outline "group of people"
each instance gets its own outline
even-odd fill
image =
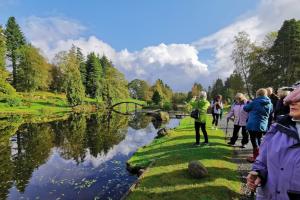
[[[253,150],[253,155],[247,158],[248,162],[253,162],[253,167],[247,178],[247,185],[252,191],[256,191],[256,199],[268,199],[289,200],[300,199],[300,84],[296,84],[293,88],[279,88],[276,95],[271,88],[262,88],[257,90],[255,99],[249,100],[241,93],[236,93],[235,100],[227,116],[227,120],[233,119],[234,123],[233,133],[228,144],[234,146],[238,138],[238,133],[242,128],[242,134],[241,147],[244,147],[249,141],[249,135]],[[195,119],[196,145],[200,145],[200,137],[199,130],[201,127],[205,140],[204,144],[208,144],[208,138],[206,128],[206,113],[209,107],[212,111],[213,121],[213,128],[217,126],[223,107],[222,98],[219,94],[210,104],[207,100],[205,92],[201,92],[198,100],[191,101],[194,109],[199,109],[199,119]]]

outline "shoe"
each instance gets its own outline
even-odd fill
[[[233,146],[234,144],[235,143],[229,142],[226,144]]]
[[[200,143],[194,143],[193,146],[199,147],[200,145]]]
[[[202,144],[209,146],[210,144],[211,143],[205,142]]]
[[[245,145],[241,145],[240,148],[246,148]]]

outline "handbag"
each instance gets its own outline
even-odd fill
[[[195,119],[199,119],[200,115],[200,113],[199,109],[196,109],[192,110],[192,111],[190,115],[191,117]],[[198,100],[198,104],[199,106],[199,102]]]

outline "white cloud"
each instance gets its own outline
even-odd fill
[[[257,9],[249,16],[241,18],[237,21],[230,25],[207,37],[202,38],[192,44],[200,51],[207,49],[213,49],[214,53],[214,57],[212,63],[213,67],[209,67],[210,73],[211,73],[222,78],[226,77],[232,72],[234,68],[233,64],[231,60],[231,54],[233,47],[233,41],[234,37],[238,32],[242,31],[246,31],[250,36],[250,40],[258,42],[262,41],[265,35],[270,32],[279,30],[284,20],[292,18],[300,18],[300,11],[299,13],[300,1],[298,0],[262,0],[259,5]]]
[[[191,44],[160,44],[156,46],[145,47],[139,51],[131,52],[126,49],[118,51],[105,42],[95,36],[82,37],[81,33],[87,29],[79,23],[71,20],[57,17],[42,18],[33,16],[26,19],[23,29],[27,37],[35,46],[39,47],[50,60],[60,51],[69,49],[73,44],[81,48],[85,55],[93,51],[101,55],[105,54],[112,60],[116,67],[122,71],[130,81],[135,78],[143,79],[152,83],[159,78],[163,80],[174,89],[184,91],[188,90],[195,81],[199,82],[207,86],[218,77],[224,78],[230,75],[234,68],[231,59],[231,54],[233,47],[233,37],[240,31],[247,31],[253,41],[261,41],[265,35],[269,32],[278,30],[285,19],[296,18],[300,18],[300,12],[298,12],[300,5],[300,0],[261,0],[256,10],[245,16],[240,17],[233,23],[206,37],[200,39]],[[213,51],[213,57],[204,62],[200,60],[198,56],[205,50]]]
[[[130,80],[137,78],[143,79],[152,83],[159,78],[163,80],[176,90],[185,90],[191,87],[194,81],[199,81],[199,76],[205,76],[207,73],[207,65],[201,62],[198,57],[198,51],[194,46],[187,44],[160,44],[156,46],[147,47],[139,51],[131,52],[125,49],[118,52],[108,44],[94,36],[91,36],[87,38],[80,37],[80,33],[86,29],[85,27],[75,22],[55,17],[42,18],[34,16],[27,18],[24,24],[24,31],[27,37],[32,44],[41,49],[44,55],[48,57],[50,61],[58,52],[70,49],[73,44],[78,47],[80,47],[85,55],[93,51],[101,56],[104,54],[112,60],[116,67],[120,69],[126,76]]]

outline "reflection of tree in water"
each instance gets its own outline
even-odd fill
[[[136,130],[141,129],[143,129],[147,127],[151,121],[152,119],[152,117],[148,116],[144,115],[146,114],[140,113],[136,113],[133,117],[129,122],[129,126],[134,129]]]
[[[32,173],[34,169],[38,167],[46,161],[49,156],[51,148],[53,147],[53,138],[54,134],[52,132],[51,126],[48,124],[26,124],[21,126],[20,130],[17,133],[17,150],[14,154],[12,158],[14,167],[13,172],[14,179],[16,182],[16,187],[22,192],[24,192],[29,179],[31,178]]]
[[[114,145],[119,143],[126,136],[119,131],[123,129],[128,125],[128,116],[119,115],[109,112],[107,113],[100,113],[89,116],[91,117],[87,121],[87,128],[88,126],[87,135],[87,144],[91,154],[95,157],[100,153],[106,154],[110,148]]]
[[[8,194],[14,182],[18,190],[24,192],[34,170],[47,161],[53,147],[58,147],[61,152],[61,156],[67,159],[74,159],[78,163],[83,162],[86,154],[86,149],[89,149],[91,154],[96,157],[99,154],[106,154],[112,146],[119,143],[125,136],[125,132],[119,131],[125,129],[128,124],[128,116],[124,116],[108,113],[97,113],[88,117],[77,114],[72,115],[65,121],[59,121],[47,123],[25,124],[21,125],[23,122],[4,120],[0,121],[0,198],[5,198]]]
[[[11,187],[13,183],[13,166],[12,162],[10,158],[11,154],[11,150],[9,142],[9,140],[6,140],[6,143],[2,142],[0,144],[0,187],[0,198],[5,197],[8,195],[8,191]]]
[[[78,114],[74,114],[69,117],[69,119],[63,122],[57,123],[54,124],[54,127],[58,128],[55,132],[56,136],[55,139],[56,145],[60,147],[61,149],[61,156],[66,159],[72,159],[76,160],[77,163],[83,162],[85,157],[86,149],[85,151],[86,141],[86,118],[84,115]]]
[[[11,150],[10,137],[15,134],[21,124],[23,120],[22,118],[18,117],[7,117],[2,120],[0,120],[0,178],[0,198],[5,197],[7,196],[9,192],[8,190],[12,187],[13,183],[13,168],[14,170],[13,164],[11,158]]]

